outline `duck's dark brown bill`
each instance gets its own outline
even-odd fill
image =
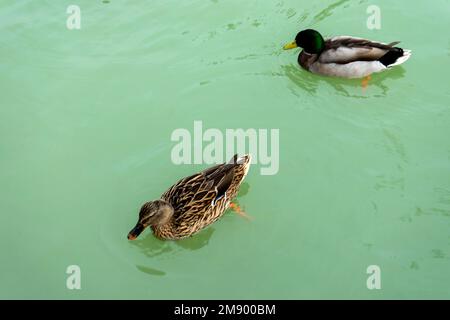
[[[144,226],[142,224],[138,223],[129,233],[127,238],[129,239],[127,240],[135,240],[142,232],[144,230]]]

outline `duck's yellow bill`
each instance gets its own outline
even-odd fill
[[[286,50],[293,49],[298,47],[295,41],[291,42],[283,46],[283,49]]]

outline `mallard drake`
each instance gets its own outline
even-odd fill
[[[303,49],[298,58],[299,64],[305,69],[313,73],[329,76],[348,78],[362,78],[368,76],[373,73],[380,72],[401,64],[408,60],[411,55],[411,51],[394,46],[400,42],[394,42],[387,44],[349,36],[341,36],[335,37],[325,40],[319,32],[311,29],[307,29],[298,33],[294,41],[282,47],[286,50],[301,47]]]
[[[172,186],[157,200],[145,203],[140,210],[137,224],[128,234],[128,240],[134,240],[141,234],[144,229],[150,226],[155,236],[161,239],[175,240],[191,236],[219,219],[230,205],[232,199],[236,197],[238,190],[248,171],[251,161],[251,155],[245,155],[239,158],[236,154],[228,163],[220,164],[188,177],[182,179]]]

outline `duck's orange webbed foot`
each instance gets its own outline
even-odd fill
[[[243,211],[240,207],[240,206],[235,203],[231,202],[230,204],[230,208],[236,213],[242,217],[250,221],[253,220],[253,217],[250,216]]]
[[[369,75],[365,77],[362,80],[362,88],[365,89],[366,89],[368,85],[370,80],[371,80],[371,75]]]

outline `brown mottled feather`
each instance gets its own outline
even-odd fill
[[[214,166],[198,173],[180,180],[166,191],[160,198],[170,203],[174,209],[174,214],[169,223],[161,226],[151,226],[156,236],[165,239],[180,239],[191,235],[219,219],[228,207],[231,200],[237,195],[238,189],[248,170],[251,161],[250,156],[243,156],[243,163],[236,163],[236,155],[231,162]]]

